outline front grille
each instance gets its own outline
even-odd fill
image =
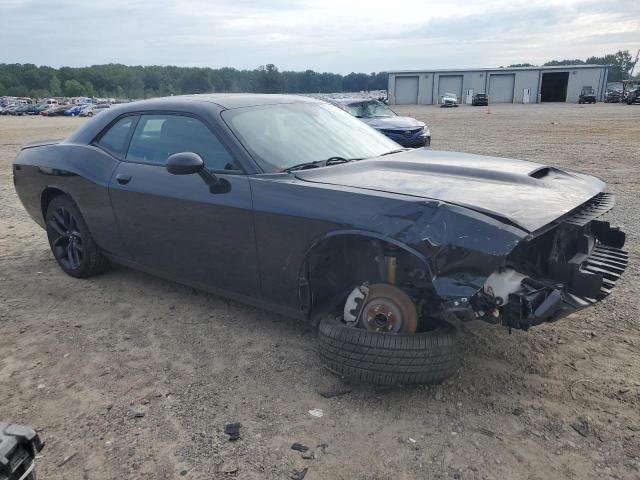
[[[417,129],[407,130],[382,130],[382,132],[386,134],[404,136],[402,137],[410,138],[422,131],[422,127]]]
[[[590,255],[582,265],[580,270],[584,272],[588,272],[602,277],[602,284],[600,288],[599,297],[595,299],[585,299],[592,304],[595,300],[599,300],[610,294],[615,284],[626,268],[628,263],[628,253],[620,249],[601,244],[597,244]]]
[[[615,198],[613,194],[602,192],[572,211],[563,218],[563,222],[582,227],[592,220],[599,217],[611,209],[615,203]]]

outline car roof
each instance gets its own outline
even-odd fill
[[[170,103],[174,105],[177,103],[204,102],[215,104],[225,109],[229,109],[265,105],[292,103],[318,103],[322,101],[308,97],[296,95],[268,94],[228,93],[215,93],[213,94],[200,94],[165,97],[151,99],[134,102],[137,106],[143,105],[147,108],[160,108],[165,104]]]

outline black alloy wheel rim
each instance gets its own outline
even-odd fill
[[[58,207],[49,216],[47,223],[52,250],[55,257],[64,267],[70,270],[74,270],[80,267],[83,257],[84,248],[82,236],[79,230],[77,221],[73,214],[63,207]]]

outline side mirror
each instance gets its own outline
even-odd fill
[[[167,160],[166,168],[169,173],[176,175],[185,175],[202,172],[204,164],[202,159],[198,154],[191,152],[181,152],[169,156]]]

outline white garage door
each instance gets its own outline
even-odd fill
[[[418,76],[401,76],[395,78],[395,104],[418,104]]]
[[[440,75],[438,83],[438,95],[442,96],[446,93],[453,93],[457,95],[459,100],[462,98],[462,93],[463,79],[462,75]]]
[[[515,77],[515,74],[491,74],[489,81],[489,101],[492,103],[512,103],[513,101]]]

